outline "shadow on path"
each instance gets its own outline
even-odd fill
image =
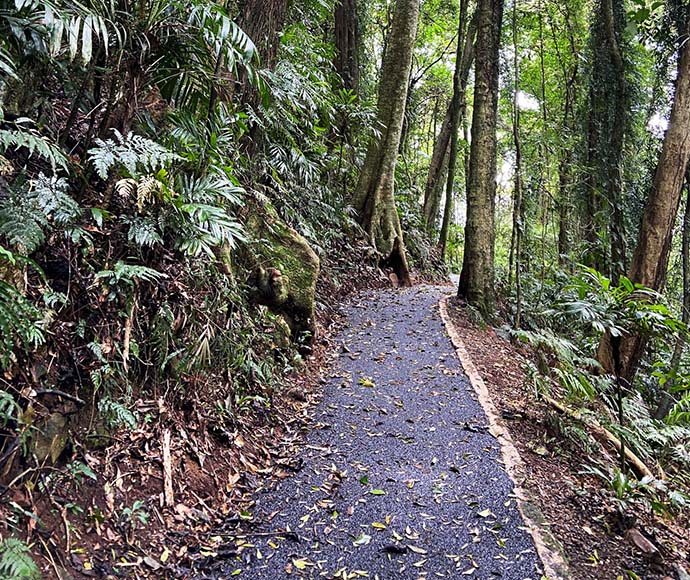
[[[238,535],[229,550],[230,559],[219,560],[201,578],[245,578],[253,580],[297,578],[377,579],[464,578],[521,580],[541,578],[541,566],[511,493],[512,483],[502,467],[497,441],[487,432],[487,420],[460,365],[438,313],[438,300],[449,288],[422,286],[400,291],[379,291],[361,298],[347,308],[347,325],[336,338],[343,350],[325,378],[324,399],[316,410],[315,427],[304,444],[301,471],[258,496],[252,522],[244,525],[245,537]]]

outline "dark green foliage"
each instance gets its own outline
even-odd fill
[[[40,572],[36,564],[31,557],[30,553],[30,548],[25,543],[18,539],[13,537],[10,537],[0,540],[0,580],[38,580],[41,576]]]

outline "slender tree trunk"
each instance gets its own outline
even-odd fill
[[[431,233],[435,229],[442,192],[440,185],[442,175],[447,158],[448,146],[450,139],[451,105],[447,109],[439,132],[435,141],[426,181],[423,211],[424,221],[427,231]]]
[[[572,135],[576,133],[578,121],[575,114],[576,93],[579,74],[579,53],[570,13],[566,2],[564,16],[569,44],[570,53],[567,57],[558,47],[559,37],[564,33],[556,24],[548,3],[546,11],[549,18],[549,25],[554,44],[556,54],[562,71],[565,88],[561,130],[564,135]],[[573,221],[571,215],[571,190],[573,186],[573,155],[571,145],[567,140],[561,149],[558,171],[558,209],[559,213],[558,234],[558,260],[560,265],[564,265],[570,250],[570,241],[569,234]]]
[[[517,12],[517,0],[513,0],[512,15],[513,61],[514,86],[513,95],[513,141],[515,152],[514,185],[513,200],[513,219],[510,266],[514,265],[514,269],[516,293],[516,309],[514,323],[514,328],[519,329],[521,325],[522,303],[522,278],[521,274],[522,264],[522,243],[524,227],[524,209],[522,185],[522,151],[520,135],[520,110],[518,104],[519,78],[519,58]]]
[[[342,79],[344,88],[356,92],[359,85],[359,31],[356,0],[341,0],[336,6],[334,15],[335,25],[335,45],[336,49],[335,64],[336,70]]]
[[[455,67],[453,81],[453,93],[450,106],[450,146],[448,162],[448,171],[446,185],[446,200],[439,240],[439,244],[441,259],[444,261],[453,205],[453,189],[455,178],[458,149],[458,135],[460,124],[460,118],[466,88],[465,85],[467,77],[463,78],[462,59],[465,43],[467,12],[467,0],[460,0],[460,10],[458,28],[458,35]]]
[[[429,234],[435,229],[442,192],[440,185],[448,158],[448,150],[451,132],[451,119],[452,103],[449,103],[441,128],[435,142],[426,181],[423,211],[424,222]],[[461,61],[462,70],[461,79],[462,92],[461,99],[461,116],[466,107],[466,100],[465,95],[470,70],[474,56],[474,44],[477,26],[477,12],[475,11],[464,39],[464,46]]]
[[[690,153],[690,60],[690,43],[685,41],[682,45],[676,86],[671,115],[651,190],[645,207],[637,245],[634,252],[628,276],[634,282],[659,291],[663,290],[666,280],[673,229],[681,196],[682,187]],[[630,383],[633,379],[647,343],[641,334],[625,336],[621,344],[621,376]],[[605,336],[600,345],[598,358],[606,370],[613,370],[610,336]]]
[[[690,185],[686,171],[685,185],[686,195],[686,202],[683,222],[681,252],[682,260],[682,283],[683,287],[681,320],[687,326],[690,321]],[[671,393],[675,383],[687,338],[681,333],[676,340],[670,365],[671,377],[661,394],[657,408],[654,415],[656,419],[664,419],[676,401]]]
[[[419,0],[396,0],[392,26],[388,38],[380,79],[377,117],[381,131],[380,137],[371,139],[354,197],[353,204],[364,228],[381,257],[382,265],[393,267],[402,284],[409,285],[411,281],[401,227],[394,199],[395,173],[408,87],[408,81],[419,13]]]
[[[467,194],[467,213],[463,262],[457,296],[465,298],[485,315],[492,315],[495,307],[494,273],[495,205],[496,181],[496,137],[500,41],[503,10],[503,0],[480,0],[478,6],[478,28],[476,48],[475,84],[469,176],[469,186]]]

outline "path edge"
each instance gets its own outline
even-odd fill
[[[533,540],[539,557],[544,568],[545,576],[548,580],[567,580],[571,578],[561,544],[550,531],[549,524],[538,505],[538,499],[522,487],[519,482],[526,480],[527,474],[525,466],[513,442],[511,435],[502,423],[485,383],[476,368],[466,348],[449,315],[447,303],[450,296],[444,296],[439,302],[439,312],[456,353],[489,421],[489,430],[499,443],[506,471],[513,483],[519,511]]]

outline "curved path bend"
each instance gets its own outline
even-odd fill
[[[336,339],[342,351],[324,379],[324,399],[316,410],[315,427],[303,445],[301,470],[260,495],[245,536],[237,535],[228,557],[200,578],[244,578],[253,580],[304,579],[370,579],[377,580],[459,578],[521,580],[542,578],[541,564],[512,494],[513,484],[502,465],[499,445],[487,428],[487,418],[459,362],[439,314],[438,301],[449,288],[422,286],[400,291],[377,291],[359,299],[346,308],[347,324]]]

